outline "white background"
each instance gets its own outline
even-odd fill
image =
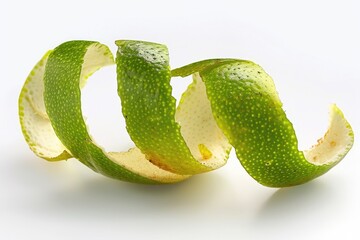
[[[358,0],[324,1],[229,1],[225,0],[209,1],[104,1],[65,1],[25,1],[7,0],[0,3],[1,45],[0,130],[0,239],[240,239],[360,239],[360,173],[360,153],[357,141],[345,159],[327,174],[305,185],[284,189],[274,189],[261,186],[246,173],[233,154],[226,166],[216,171],[194,177],[180,184],[164,186],[144,186],[115,181],[94,173],[75,160],[56,163],[50,163],[36,157],[28,148],[21,134],[17,113],[17,99],[22,85],[32,67],[46,51],[67,40],[80,39],[97,40],[110,46],[115,53],[115,39],[136,39],[164,43],[169,47],[171,63],[173,68],[201,59],[223,57],[248,59],[257,62],[273,77],[288,116],[297,131],[301,149],[309,147],[326,132],[328,105],[336,102],[354,128],[356,137],[359,132],[360,116],[359,112],[360,24],[360,5]],[[127,150],[131,143],[125,131],[116,90],[115,67],[108,67],[95,74],[83,92],[83,108],[92,133],[97,141],[108,150]],[[172,81],[174,85],[174,95],[179,96],[190,80],[177,78]]]

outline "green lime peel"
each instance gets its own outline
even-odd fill
[[[299,151],[297,138],[292,125],[286,116],[272,79],[261,67],[250,61],[235,59],[211,59],[193,63],[171,71],[167,47],[160,44],[141,41],[120,40],[116,42],[118,49],[115,59],[107,46],[94,41],[69,41],[46,53],[30,73],[21,91],[19,99],[19,113],[22,132],[30,148],[36,155],[49,161],[59,161],[74,157],[94,171],[109,177],[130,182],[150,184],[172,183],[184,180],[193,175],[215,170],[226,164],[231,147],[235,147],[236,154],[242,165],[254,179],[265,186],[274,187],[286,187],[305,183],[325,173],[341,161],[352,147],[354,140],[354,134],[350,125],[337,105],[331,105],[329,128],[324,137],[308,151]],[[122,105],[122,112],[126,121],[127,130],[136,147],[124,152],[107,152],[95,143],[88,132],[81,110],[81,89],[92,74],[99,69],[116,63],[117,71],[118,92]],[[183,94],[177,107],[176,101],[172,95],[171,77],[193,75],[193,81]]]

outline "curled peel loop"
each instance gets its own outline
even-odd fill
[[[81,88],[96,70],[115,63],[113,56],[108,47],[97,42],[85,41],[72,41],[64,43],[46,54],[31,72],[23,87],[19,99],[19,113],[23,134],[32,151],[40,157],[50,161],[62,160],[74,157],[93,170],[106,176],[130,182],[156,184],[182,181],[192,175],[207,172],[225,165],[232,145],[235,149],[237,156],[248,173],[261,184],[272,187],[284,187],[300,184],[311,180],[323,174],[338,163],[345,156],[352,146],[354,139],[353,131],[340,110],[333,104],[331,108],[329,129],[321,141],[308,151],[299,151],[297,139],[291,123],[286,117],[271,77],[259,66],[249,61],[234,59],[211,59],[198,62],[170,71],[168,51],[165,45],[140,41],[116,41],[118,48],[116,60],[117,69],[118,91],[122,104],[122,111],[126,121],[127,130],[136,147],[126,152],[106,152],[94,142],[87,130],[81,111]],[[193,81],[183,94],[176,108],[176,100],[172,97],[171,76],[187,76],[193,74]]]

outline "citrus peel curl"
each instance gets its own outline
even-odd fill
[[[74,157],[93,170],[109,177],[129,182],[153,184],[179,182],[195,174],[207,172],[223,166],[227,161],[232,145],[235,149],[237,156],[248,173],[258,182],[268,187],[285,187],[305,183],[325,173],[343,159],[353,145],[354,135],[350,125],[336,106],[331,106],[329,130],[317,145],[306,151],[299,151],[297,139],[292,125],[286,116],[272,79],[261,67],[250,61],[234,59],[211,59],[198,62],[170,71],[168,51],[165,45],[150,42],[121,40],[116,42],[118,48],[116,61],[107,46],[94,41],[69,41],[46,53],[31,72],[22,89],[19,99],[19,113],[21,126],[25,139],[33,152],[38,156],[50,161],[58,161]],[[127,130],[136,147],[126,152],[106,152],[96,144],[88,132],[81,110],[81,88],[86,84],[86,80],[98,69],[116,63],[117,69],[118,93],[120,97]],[[170,83],[171,77],[178,76],[184,77],[193,74],[193,82],[183,94],[177,107]]]

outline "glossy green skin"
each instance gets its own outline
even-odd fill
[[[84,41],[73,41],[60,44],[50,55],[47,63],[44,80],[44,97],[47,113],[57,136],[74,157],[95,171],[109,177],[131,182],[142,183],[157,183],[153,180],[147,179],[128,170],[110,160],[101,149],[93,143],[89,135],[84,121],[82,116],[81,105],[80,78],[81,68],[87,48],[93,44],[97,44],[96,42]]]
[[[185,76],[195,72],[199,72],[206,86],[208,97],[210,101],[215,119],[232,146],[236,149],[237,156],[248,173],[261,184],[272,187],[285,187],[300,184],[311,180],[325,173],[338,163],[319,165],[310,164],[305,158],[302,152],[298,150],[298,142],[291,122],[287,119],[275,89],[268,86],[272,81],[265,71],[259,66],[249,61],[229,59],[225,61],[213,60],[206,60],[173,70],[173,76]]]
[[[131,138],[139,149],[143,152],[152,163],[166,170],[180,174],[195,174],[212,170],[212,169],[203,165],[194,159],[181,134],[179,124],[175,122],[176,100],[171,96],[172,88],[170,84],[171,75],[167,48],[163,45],[139,41],[116,41],[119,48],[116,61],[117,65],[118,92],[122,102],[122,111],[126,121],[127,130]]]
[[[185,76],[198,72],[204,82],[215,120],[236,151],[237,156],[248,173],[261,184],[272,187],[285,187],[305,183],[325,173],[339,162],[352,146],[353,136],[343,155],[339,156],[337,161],[321,165],[313,165],[305,159],[303,152],[298,150],[298,142],[292,125],[286,116],[272,80],[261,67],[249,61],[233,59],[211,59],[198,62],[170,71],[167,47],[163,45],[140,41],[116,41],[119,48],[117,55],[117,70],[118,92],[122,102],[122,109],[130,136],[137,146],[151,162],[163,169],[179,174],[190,175],[212,170],[194,159],[180,132],[180,126],[175,120],[176,102],[171,93],[172,89],[170,83],[171,76]],[[131,182],[154,184],[158,182],[139,175],[115,163],[92,141],[82,116],[81,105],[80,77],[85,55],[89,47],[100,43],[88,41],[71,41],[62,44],[50,53],[45,69],[44,80],[44,100],[48,117],[58,138],[71,154],[93,170],[109,177]],[[106,50],[102,54],[112,55],[106,46]],[[55,160],[71,157],[60,155]],[[27,132],[23,129],[25,137],[28,142]],[[19,109],[21,119],[24,109]],[[349,124],[349,134],[353,134]]]

